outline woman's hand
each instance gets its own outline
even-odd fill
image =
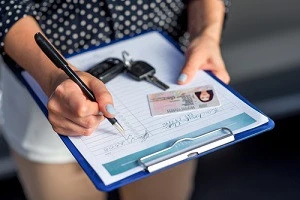
[[[221,53],[220,44],[221,37],[223,29],[223,23],[225,12],[225,7],[223,1],[219,0],[189,0],[188,3],[188,32],[190,33],[191,41],[186,52],[186,62],[178,79],[178,84],[185,84],[189,82],[193,79],[196,74],[198,70],[208,70],[210,71],[225,83],[228,84],[230,80],[230,78],[225,66]]]
[[[218,42],[208,35],[203,34],[194,38],[191,42],[186,52],[186,62],[183,68],[178,80],[178,84],[185,84],[189,82],[193,79],[196,74],[198,70],[209,70],[214,74],[220,79],[227,84],[229,83],[230,79],[229,75],[227,71],[223,60],[221,54],[220,46]]]
[[[90,135],[98,126],[100,122],[104,119],[104,116],[113,117],[115,113],[113,106],[112,98],[105,86],[100,80],[85,72],[76,71],[77,74],[93,92],[97,102],[93,102],[86,97],[78,85],[73,81],[63,72],[53,82],[54,91],[50,97],[47,105],[48,109],[48,118],[52,126],[53,130],[60,134],[71,136]],[[100,111],[103,114],[99,114]]]

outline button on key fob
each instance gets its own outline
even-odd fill
[[[122,73],[125,69],[124,64],[120,59],[116,58],[108,58],[103,61],[99,63],[87,70],[87,72],[91,74],[99,79],[104,83],[106,83],[114,78],[118,75]]]

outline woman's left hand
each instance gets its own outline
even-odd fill
[[[184,66],[178,79],[178,84],[185,84],[189,82],[193,79],[196,74],[198,70],[208,70],[210,71],[225,83],[228,84],[230,81],[230,77],[227,71],[222,57],[221,52],[219,41],[217,41],[212,37],[203,34],[194,38],[191,42],[186,52],[186,62]]]

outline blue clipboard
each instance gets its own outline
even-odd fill
[[[91,180],[97,189],[99,190],[108,192],[130,183],[157,173],[182,163],[202,156],[213,152],[262,133],[273,129],[275,125],[274,121],[263,113],[235,90],[221,81],[211,73],[207,71],[207,73],[225,87],[237,97],[256,110],[268,118],[268,122],[259,126],[237,134],[233,135],[230,129],[223,127],[202,134],[203,138],[202,143],[177,154],[170,158],[162,159],[155,159],[157,154],[164,154],[167,149],[139,159],[138,162],[146,169],[106,186],[99,176],[67,136],[59,135],[62,140]],[[22,70],[21,68],[14,66],[8,66],[27,89],[45,115],[46,117],[48,113],[47,109],[38,96],[21,74]],[[158,32],[162,35],[179,49],[179,45],[174,42],[166,33]],[[129,37],[98,47],[99,48],[118,42],[132,38],[133,37]],[[187,140],[199,139],[197,138],[184,138],[184,140],[176,142],[183,142]],[[97,47],[80,52],[82,53],[96,49]],[[171,159],[168,165],[164,164],[165,161],[169,159]],[[153,31],[148,31],[140,34],[145,34]],[[172,149],[172,146],[168,147]]]

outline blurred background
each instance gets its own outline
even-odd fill
[[[300,74],[300,56],[299,52],[300,48],[300,0],[253,0],[249,1],[245,0],[232,0],[232,4],[227,26],[224,31],[223,44],[223,54],[227,68],[232,78],[231,85],[240,92],[253,103],[260,108],[267,114],[277,118],[281,118],[300,112],[300,86],[298,78]]]
[[[261,110],[275,121],[274,129],[239,143],[204,156],[198,159],[199,165],[196,177],[196,186],[192,200],[210,200],[219,199],[226,200],[247,199],[265,200],[300,199],[300,146],[297,141],[297,136],[300,132],[298,126],[300,120],[300,0],[232,0],[228,21],[224,33],[222,43],[222,51],[227,68],[231,76],[231,81],[230,85],[255,106]],[[15,173],[15,168],[9,156],[7,146],[0,133],[0,200],[25,200]],[[115,190],[109,194],[109,199],[117,199],[117,194]]]

